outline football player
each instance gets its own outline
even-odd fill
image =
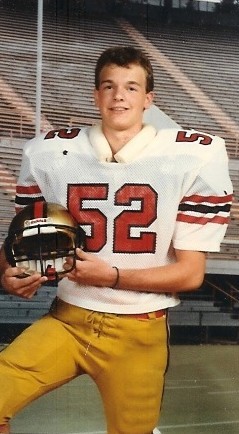
[[[57,296],[48,314],[29,327],[0,354],[0,432],[9,432],[9,420],[19,411],[34,399],[84,373],[89,374],[96,383],[103,401],[108,434],[151,434],[158,421],[169,354],[168,337],[168,310],[179,304],[178,293],[195,290],[203,283],[206,251],[218,251],[227,227],[232,196],[232,187],[228,172],[228,160],[223,139],[197,131],[178,129],[157,130],[152,125],[143,123],[143,112],[152,105],[154,84],[152,66],[143,52],[132,47],[115,47],[105,50],[98,59],[95,71],[95,102],[101,114],[102,122],[89,128],[69,128],[49,131],[25,144],[16,195],[16,207],[18,211],[31,203],[42,201],[56,203],[66,208],[86,233],[86,249],[76,248],[76,259],[69,256],[64,263],[65,276],[59,282]],[[48,277],[37,272],[21,279],[17,277],[25,268],[9,266],[2,248],[2,284],[8,293],[30,299]]]

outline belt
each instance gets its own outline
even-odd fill
[[[166,313],[166,309],[161,309],[163,310],[159,310],[147,313],[135,314],[119,314],[116,316],[129,318],[142,319],[150,319],[163,317]]]

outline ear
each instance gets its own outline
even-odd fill
[[[144,109],[148,109],[152,103],[154,98],[154,93],[155,92],[151,91],[147,93],[145,97],[145,100]]]

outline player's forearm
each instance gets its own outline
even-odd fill
[[[191,275],[191,273],[185,273],[180,270],[178,264],[177,264],[154,268],[137,270],[133,269],[119,269],[119,276],[116,288],[147,292],[184,292],[196,289],[201,285],[203,278],[202,273]]]
[[[85,252],[81,249],[77,249],[77,260],[74,268],[72,270],[73,258],[67,258],[64,267],[66,271],[69,267],[71,271],[65,275],[70,280],[76,282],[80,285],[91,285],[101,287],[109,287],[117,289],[141,291],[144,292],[171,292],[188,291],[198,288],[202,283],[205,271],[205,254],[200,252],[190,251],[183,251],[175,250],[176,262],[168,265],[142,269],[129,269],[112,267],[109,263],[101,259],[96,255],[91,253]]]
[[[198,289],[203,281],[205,270],[205,255],[199,252],[192,261],[188,262],[185,260],[164,266],[138,270],[132,269],[119,269],[119,276],[116,288],[121,289],[128,289],[137,291],[152,292],[184,292]]]

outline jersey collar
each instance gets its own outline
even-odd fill
[[[129,163],[135,159],[148,145],[154,138],[156,134],[156,130],[153,126],[146,124],[138,134],[127,143],[126,143],[122,149],[113,156],[110,146],[107,140],[102,131],[101,125],[97,125],[90,127],[89,132],[89,138],[92,145],[100,162],[110,162],[115,161],[119,163]]]

